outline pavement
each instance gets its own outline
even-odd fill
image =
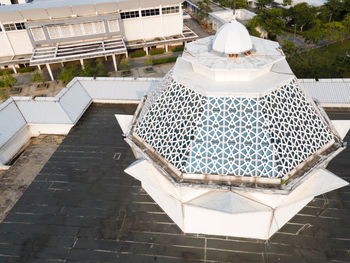
[[[143,190],[139,182],[122,172],[134,159],[132,152],[121,136],[122,132],[113,114],[122,113],[132,114],[136,106],[93,104],[60,145],[0,225],[0,262],[164,262],[265,262],[350,262],[350,186],[317,197],[313,200],[267,242],[261,240],[190,234],[184,234],[149,196]],[[330,163],[329,169],[346,180],[350,181],[349,168],[350,150],[346,149]],[[350,139],[349,133],[346,140]]]

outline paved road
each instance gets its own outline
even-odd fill
[[[138,181],[122,172],[134,159],[130,147],[121,139],[121,131],[113,114],[132,112],[134,108],[125,109],[122,105],[99,105],[93,104],[65,139],[0,226],[0,262],[160,262],[172,263],[195,262],[229,262],[260,263],[281,262],[285,263],[318,262],[350,262],[350,187],[346,187],[318,197],[312,201],[267,242],[257,240],[215,236],[184,234],[161,209],[142,189]],[[330,169],[347,180],[350,180],[349,173],[350,150],[346,149],[329,165]],[[236,225],[245,222],[231,222]]]

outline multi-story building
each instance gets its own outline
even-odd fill
[[[149,47],[162,45],[167,49],[169,45],[176,44],[193,40],[198,36],[183,24],[181,0],[77,0],[73,1],[65,0],[34,0],[33,2],[19,5],[0,6],[0,67],[12,67],[15,71],[17,66],[23,64],[38,65],[36,66],[46,65],[53,80],[50,64],[57,63],[63,63],[69,61],[80,60],[83,67],[83,60],[96,57],[112,56],[115,68],[117,68],[115,55],[128,54],[128,49],[144,48],[147,53]]]

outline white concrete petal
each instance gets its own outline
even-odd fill
[[[281,194],[274,194],[258,192],[239,191],[235,191],[241,195],[266,205],[273,208],[286,205],[290,203],[298,202],[308,198],[312,198],[316,196],[348,185],[348,182],[335,175],[329,171],[321,168],[314,171],[312,175],[308,179],[303,182],[290,193],[285,195]]]
[[[341,137],[343,139],[344,139],[350,129],[350,120],[333,120],[331,121],[333,125]]]
[[[158,188],[156,188],[144,183],[141,184],[143,188],[152,198],[164,211],[182,230],[184,230],[182,202],[170,195],[164,191],[163,191]]]
[[[250,238],[267,239],[269,232],[272,216],[272,210],[263,209],[254,211],[231,214],[226,212],[211,209],[188,204],[184,204],[184,232],[189,233],[196,233],[214,235],[233,236]],[[245,208],[241,209],[245,211]],[[239,204],[245,206],[241,203]]]
[[[131,125],[132,119],[133,119],[133,115],[117,114],[115,114],[115,116],[124,134],[128,132]]]
[[[312,198],[319,195],[326,193],[345,186],[349,184],[348,182],[335,175],[329,171],[321,168],[314,171],[313,175],[304,182],[294,190],[281,202],[280,206],[284,206],[288,204],[295,203],[308,198]]]
[[[136,179],[140,181],[144,184],[152,187],[160,189],[170,195],[176,197],[177,193],[173,184],[168,181],[165,177],[146,160],[142,159],[140,159],[131,164],[131,165],[124,170],[126,173],[132,176]]]
[[[276,208],[274,212],[274,221],[272,225],[270,230],[269,237],[270,237],[276,232],[292,218],[314,198],[312,197],[308,197],[310,198],[303,199],[297,202],[287,205]]]
[[[177,199],[182,202],[185,202],[195,198],[208,192],[212,190],[208,189],[187,187],[183,186],[184,187],[176,187],[167,179],[155,168],[154,168],[152,164],[146,160],[142,159],[136,161],[129,166],[125,171],[128,174],[132,176],[143,183],[162,190],[163,191]]]

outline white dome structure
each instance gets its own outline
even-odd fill
[[[215,38],[211,36],[186,44],[183,56],[178,58],[174,67],[139,104],[134,116],[116,116],[125,134],[125,140],[131,146],[137,160],[124,171],[140,181],[143,188],[176,224],[186,233],[190,233],[268,239],[316,196],[349,184],[325,169],[329,161],[345,148],[339,135],[324,112],[302,88],[290,68],[277,42],[251,37],[243,25],[234,20],[221,28]],[[254,56],[236,56],[251,50],[254,45]]]
[[[237,21],[234,16],[231,22],[223,25],[217,32],[214,39],[213,46],[213,50],[220,53],[231,54],[239,54],[247,52],[252,50],[252,43],[251,38],[248,31],[245,26]]]

